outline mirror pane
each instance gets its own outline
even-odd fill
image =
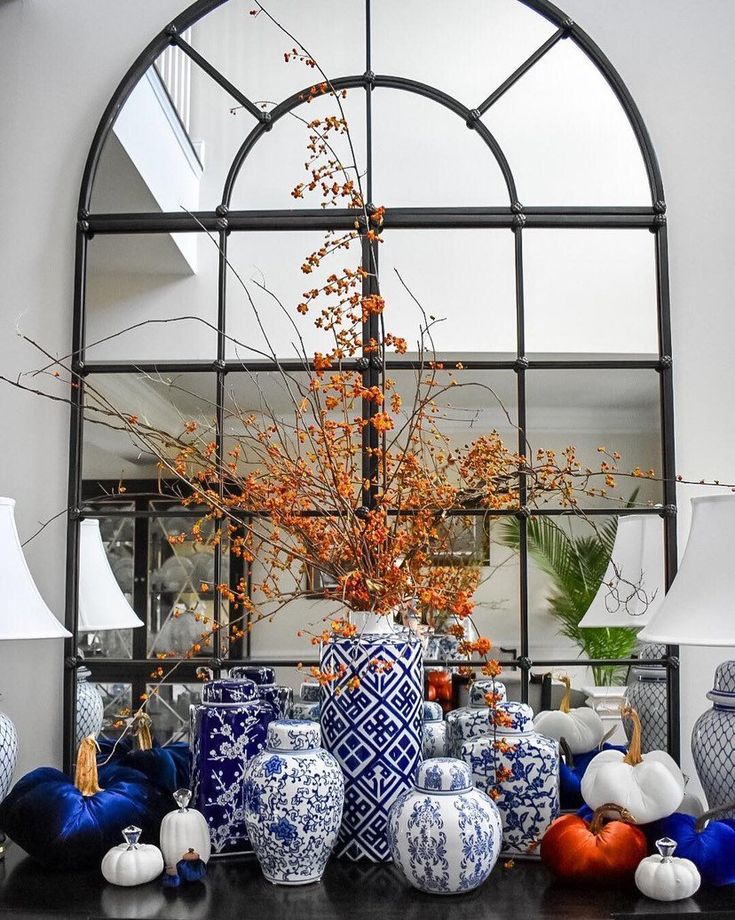
[[[102,683],[95,681],[94,683],[102,698],[104,707],[103,736],[109,739],[115,739],[125,730],[126,721],[132,713],[132,684],[120,682],[108,683]]]
[[[483,120],[503,148],[515,177],[520,200],[525,205],[651,205],[651,195],[643,160],[633,130],[617,98],[596,67],[572,41],[560,41],[484,114]]]
[[[165,744],[172,741],[188,742],[190,734],[189,726],[190,722],[189,707],[201,703],[201,683],[163,683],[147,685],[146,691],[149,695],[147,710],[153,721],[154,737],[159,744]]]
[[[635,504],[642,505],[660,503],[662,499],[661,466],[660,388],[658,372],[643,370],[555,370],[531,370],[526,374],[528,455],[538,467],[543,461],[538,459],[537,450],[555,451],[557,464],[565,465],[563,450],[573,445],[581,469],[573,480],[579,507],[624,507],[636,493]],[[539,505],[562,505],[562,496],[556,491],[538,496]],[[602,462],[618,468],[601,471]],[[591,496],[584,494],[586,488],[594,489],[597,494]],[[613,474],[614,485],[606,483],[607,474]],[[585,469],[590,469],[593,475],[587,480]],[[612,455],[616,453],[621,455],[617,461]]]
[[[430,335],[439,359],[446,360],[506,358],[516,354],[515,280],[513,235],[507,230],[404,230],[386,231],[378,251],[381,295],[385,298],[385,324],[390,331],[406,339],[410,355],[418,350],[419,329],[425,324],[424,314],[431,322]],[[427,340],[424,347],[431,352],[432,343]]]
[[[523,234],[525,319],[527,354],[583,354],[595,357],[636,354],[649,356],[658,354],[658,322],[655,249],[655,238],[646,230],[564,230],[533,230]]]

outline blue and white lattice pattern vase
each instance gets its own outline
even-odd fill
[[[18,743],[16,730],[12,721],[4,713],[0,713],[0,801],[5,798],[12,784],[13,777],[17,762],[18,752]]]
[[[472,684],[470,690],[470,705],[449,712],[446,717],[448,736],[448,753],[452,756],[460,758],[462,744],[467,740],[486,734],[490,728],[490,714],[491,710],[486,701],[486,694],[494,694],[498,702],[505,701],[507,697],[506,688],[503,683],[492,678],[478,678]]]
[[[248,833],[263,872],[268,881],[282,885],[304,885],[320,880],[338,836],[342,816],[344,797],[344,778],[336,759],[321,747],[321,735],[319,725],[313,722],[300,720],[276,720],[269,726],[266,750],[249,762],[245,775],[246,819]]]
[[[710,809],[725,806],[735,801],[735,707],[735,660],[727,660],[716,668],[713,689],[706,695],[714,705],[699,717],[694,725],[692,733],[692,754],[696,769]],[[725,815],[729,818],[735,818],[735,810]]]
[[[394,861],[411,884],[423,891],[439,894],[454,894],[474,890],[486,880],[495,864],[501,851],[502,825],[499,811],[490,797],[473,787],[471,771],[464,762],[451,758],[433,758],[423,762],[419,768],[415,788],[400,797],[391,810],[389,832],[391,849]]]
[[[660,659],[666,657],[666,646],[659,644],[643,644],[639,651],[639,663],[631,667],[626,692],[626,703],[638,713],[641,723],[641,750],[644,754],[654,750],[668,750],[668,690],[667,669],[664,665],[650,663],[651,659]],[[632,720],[623,718],[623,726],[629,742],[632,737]]]
[[[76,719],[75,734],[77,748],[82,740],[90,735],[97,736],[101,730],[104,717],[104,704],[97,686],[87,681],[91,673],[88,668],[81,667],[77,672],[76,695]]]
[[[324,687],[320,719],[324,745],[337,759],[345,776],[345,806],[342,824],[335,854],[355,860],[365,858],[378,862],[391,860],[387,836],[387,821],[390,808],[399,796],[411,788],[422,754],[423,671],[421,642],[411,633],[395,635],[387,617],[363,613],[361,627],[354,638],[334,638],[324,645],[321,658],[323,668],[336,672],[344,665],[345,677]],[[344,684],[352,676],[358,676],[360,683],[356,690],[348,690]]]
[[[512,701],[498,704],[497,709],[501,720],[508,724],[499,725],[489,734],[463,742],[462,759],[471,767],[473,780],[478,788],[485,791],[496,790],[495,802],[501,814],[503,825],[503,852],[508,855],[525,856],[538,856],[538,847],[546,830],[559,813],[559,752],[558,743],[534,732],[532,710],[528,705]]]
[[[422,750],[424,759],[446,756],[448,743],[447,726],[444,720],[444,715],[440,703],[433,701],[423,701],[423,735]]]
[[[275,683],[275,669],[269,666],[250,666],[240,666],[230,669],[231,678],[252,680],[256,684],[259,697],[274,706],[278,713],[278,718],[290,718],[293,704],[293,690],[289,687]]]
[[[213,856],[252,852],[245,822],[245,794],[244,775],[247,763],[265,748],[268,725],[277,718],[274,708],[258,697],[255,684],[251,681],[216,680],[202,685],[202,704],[191,708],[192,791],[194,807],[204,815],[209,828]]]

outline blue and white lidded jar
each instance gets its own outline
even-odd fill
[[[335,854],[355,860],[365,857],[375,862],[389,861],[391,857],[387,834],[388,814],[392,805],[403,792],[410,789],[422,756],[423,662],[421,642],[409,631],[406,635],[394,632],[389,617],[372,613],[352,614],[361,619],[358,635],[348,638],[337,637],[324,644],[321,659],[322,667],[337,674],[344,667],[345,679],[324,686],[320,719],[324,745],[337,759],[345,776],[345,807]],[[345,689],[344,682],[354,676],[359,678],[359,687],[353,691]]]
[[[694,725],[692,733],[692,754],[696,769],[710,809],[722,807],[735,801],[735,772],[732,767],[735,760],[735,659],[722,662],[716,669],[713,688],[706,696],[714,705],[699,717]],[[730,818],[735,817],[735,811],[726,814]]]
[[[99,690],[95,684],[87,682],[92,672],[86,667],[80,667],[76,674],[76,717],[75,736],[77,748],[85,737],[92,735],[97,737],[101,730],[104,718],[104,704]]]
[[[341,822],[344,799],[344,778],[336,759],[321,747],[321,733],[318,723],[302,720],[276,720],[269,726],[266,749],[249,762],[245,776],[245,814],[248,833],[264,875],[272,884],[289,885],[302,885],[320,881],[337,838]]]
[[[253,852],[245,824],[244,772],[248,761],[264,749],[268,725],[276,719],[276,710],[258,697],[255,683],[247,680],[215,680],[202,685],[202,704],[191,708],[191,740],[193,805],[205,816],[209,829],[213,856]]]
[[[668,683],[666,666],[650,663],[652,659],[658,659],[666,657],[666,646],[659,644],[643,644],[639,651],[639,663],[631,667],[626,694],[626,702],[638,713],[641,723],[641,750],[644,754],[654,750],[668,750]],[[624,718],[623,723],[626,736],[630,742],[632,735],[632,721]]]
[[[527,704],[512,701],[498,704],[497,711],[508,723],[494,728],[490,734],[465,741],[462,745],[462,759],[471,766],[473,781],[478,788],[486,791],[497,790],[496,804],[501,814],[503,825],[503,851],[506,855],[537,856],[540,842],[549,825],[559,815],[559,743],[534,732],[533,712]]]
[[[477,678],[470,687],[470,704],[447,713],[446,719],[448,730],[448,751],[453,757],[461,758],[461,749],[463,742],[487,733],[491,728],[489,719],[491,710],[487,704],[485,698],[488,693],[496,694],[498,701],[505,701],[507,697],[506,687],[503,683],[493,678]]]
[[[17,734],[14,724],[8,716],[0,712],[0,801],[5,798],[10,789],[17,763],[18,751],[18,743]],[[0,855],[3,849],[0,845]]]
[[[423,736],[422,749],[424,758],[444,757],[447,753],[447,727],[441,705],[434,701],[423,701]]]
[[[489,796],[473,787],[471,771],[464,762],[451,758],[432,758],[423,762],[419,768],[414,789],[403,794],[392,807],[389,820],[389,840],[394,861],[411,884],[422,891],[438,894],[454,894],[474,890],[486,880],[495,864],[501,851],[502,823],[497,807]]]
[[[294,702],[292,708],[291,717],[295,719],[309,720],[318,722],[320,717],[321,703],[321,687],[318,683],[312,682],[305,682],[301,684],[299,692],[299,699]]]
[[[230,668],[230,677],[237,679],[245,679],[253,681],[256,685],[259,697],[268,702],[276,708],[279,718],[290,718],[293,704],[293,690],[288,686],[276,684],[275,669],[269,666],[258,666],[250,665]]]

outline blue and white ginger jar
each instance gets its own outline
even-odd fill
[[[434,701],[423,701],[423,735],[422,750],[424,759],[447,756],[447,727],[441,705]]]
[[[469,706],[461,707],[448,713],[446,717],[448,736],[448,753],[454,757],[461,758],[461,748],[464,741],[486,734],[490,729],[490,709],[485,700],[486,694],[491,693],[495,694],[499,701],[505,701],[507,697],[506,687],[503,683],[493,678],[477,678],[470,687],[470,701]]]
[[[525,856],[538,856],[538,848],[546,830],[559,813],[559,743],[534,732],[532,709],[526,704],[511,701],[498,704],[498,713],[504,713],[509,724],[496,727],[492,733],[463,742],[461,750],[462,758],[471,768],[473,781],[478,788],[487,791],[498,790],[494,798],[503,821],[503,852],[508,855]],[[497,783],[497,770],[509,772],[508,778]]]
[[[18,743],[17,734],[14,724],[8,716],[0,712],[0,801],[6,797],[12,784],[13,777],[17,763],[18,753]]]
[[[276,719],[276,710],[258,697],[255,684],[250,680],[212,680],[202,686],[202,704],[191,708],[191,741],[193,806],[204,815],[209,828],[213,857],[238,853],[252,853],[253,849],[248,837],[245,820],[245,793],[244,774],[248,762],[265,748],[268,725]]]
[[[266,749],[249,762],[245,776],[246,822],[249,836],[265,877],[276,885],[304,885],[320,880],[337,838],[341,822],[344,798],[344,779],[340,768],[334,757],[321,748],[321,736],[319,724],[302,720],[277,720],[269,725]]]
[[[275,669],[269,666],[260,666],[250,665],[230,668],[230,678],[252,680],[256,685],[259,697],[273,705],[277,712],[279,718],[290,718],[293,704],[293,690],[288,686],[276,684]]]
[[[454,894],[474,890],[486,880],[494,866],[501,851],[502,825],[498,810],[491,798],[473,786],[471,772],[466,763],[452,758],[431,758],[421,764],[414,789],[403,794],[391,809],[389,824],[389,838],[394,861],[411,884],[422,891],[438,894]]]
[[[97,737],[101,731],[104,719],[104,704],[98,688],[96,684],[87,682],[92,672],[86,667],[80,667],[77,672],[76,679],[76,715],[75,738],[77,747],[84,738],[91,735]]]
[[[713,688],[706,696],[714,704],[698,718],[693,727],[692,736],[692,754],[696,769],[710,809],[725,806],[735,801],[735,707],[735,659],[722,662],[716,669]],[[735,819],[735,810],[727,813],[727,817]]]

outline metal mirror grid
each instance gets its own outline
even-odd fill
[[[335,18],[332,0],[317,0],[294,22],[292,3],[272,0],[267,9],[317,55],[344,104],[369,206],[386,206],[381,244],[368,240],[361,212],[294,198],[288,193],[304,176],[305,120],[331,113],[328,96],[307,103],[313,71],[282,58],[293,44],[263,12],[254,17],[240,0],[198,0],[155,37],[126,74],[101,119],[83,175],[77,225],[73,349],[78,386],[72,389],[68,554],[67,624],[76,636],[67,646],[65,729],[67,766],[72,762],[77,648],[83,649],[94,680],[104,687],[112,720],[117,699],[132,707],[151,683],[159,648],[184,646],[187,626],[174,610],[199,611],[225,625],[231,611],[201,586],[252,575],[223,555],[215,538],[198,548],[171,546],[167,537],[196,519],[171,480],[159,480],[154,459],[123,434],[89,423],[90,386],[162,428],[179,418],[198,417],[222,452],[228,445],[228,405],[247,403],[254,383],[278,397],[278,368],[304,372],[281,315],[256,284],[258,323],[231,268],[276,290],[284,304],[295,306],[304,286],[300,263],[327,229],[348,230],[359,224],[367,292],[378,289],[386,297],[389,327],[415,341],[419,313],[396,272],[428,312],[447,319],[434,328],[438,358],[462,364],[462,398],[444,408],[450,437],[460,443],[494,426],[518,452],[576,444],[583,464],[599,465],[598,445],[621,450],[623,468],[655,468],[658,479],[623,483],[614,500],[590,499],[580,516],[554,502],[530,506],[521,482],[521,507],[476,528],[490,587],[477,589],[480,630],[494,639],[518,698],[528,699],[541,675],[571,669],[577,687],[622,674],[634,660],[631,649],[594,655],[562,635],[547,606],[551,588],[538,568],[539,523],[553,520],[571,541],[632,513],[660,520],[661,588],[672,580],[676,563],[673,415],[666,216],[661,176],[645,125],[618,73],[584,31],[546,0],[466,0],[449,15],[439,0],[348,0]],[[270,624],[229,645],[223,628],[210,647],[182,663],[158,702],[168,738],[185,732],[185,710],[202,667],[215,676],[234,662],[269,661],[294,682],[293,665],[315,655],[297,636],[292,624]],[[84,516],[101,518],[103,537],[118,581],[147,628],[109,636],[76,635],[79,522]],[[387,374],[409,392],[418,366],[412,352],[380,362],[370,355],[345,364],[374,386]],[[655,661],[666,670],[669,749],[679,754],[677,648],[667,647]],[[307,350],[317,347],[310,321],[292,313]],[[370,318],[364,333],[377,338],[378,318]]]

